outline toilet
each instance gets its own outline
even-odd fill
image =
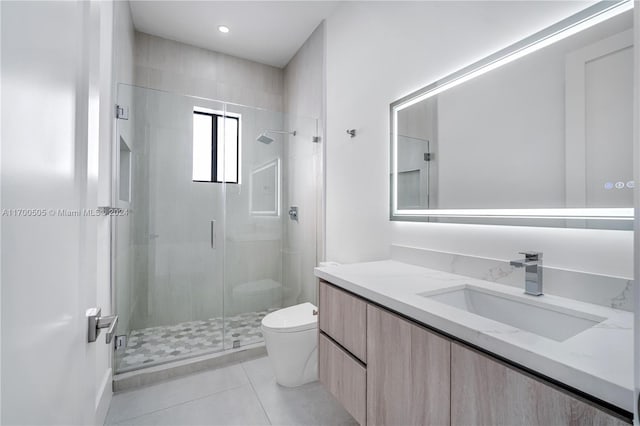
[[[304,303],[281,309],[265,316],[262,320],[262,330],[269,358],[274,369],[277,383],[287,387],[294,387],[317,380],[317,371],[318,359],[317,348],[318,334],[317,311],[317,307],[310,303]]]

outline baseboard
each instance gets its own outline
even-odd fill
[[[109,368],[106,373],[98,389],[98,394],[96,400],[96,410],[95,414],[96,424],[103,425],[106,419],[107,414],[113,394],[111,385],[113,379],[112,374],[112,370],[113,369]]]

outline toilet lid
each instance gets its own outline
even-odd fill
[[[312,329],[317,327],[318,315],[313,315],[313,311],[318,309],[312,304],[307,302],[302,304],[284,308],[266,315],[262,320],[262,326],[267,329],[276,332],[292,332]]]

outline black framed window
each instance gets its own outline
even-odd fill
[[[194,182],[239,183],[240,155],[240,117],[225,115],[221,113],[205,111],[196,109],[193,113],[193,159],[192,178]]]

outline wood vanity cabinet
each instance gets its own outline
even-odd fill
[[[366,324],[367,304],[364,300],[344,291],[325,282],[321,281],[319,291],[319,341],[318,348],[319,362],[318,369],[320,381],[329,391],[361,425],[367,424],[366,419]]]
[[[367,309],[367,425],[450,425],[450,341],[398,316],[370,304]]]
[[[508,425],[512,426],[525,425],[602,425],[620,426],[629,424],[600,409],[548,384],[508,366],[484,354],[454,342],[451,349],[451,425]]]
[[[426,425],[443,426],[522,425],[559,426],[563,425],[618,426],[631,424],[571,393],[495,358],[442,335],[321,280],[320,284],[319,323],[319,379],[329,391],[361,425]]]

